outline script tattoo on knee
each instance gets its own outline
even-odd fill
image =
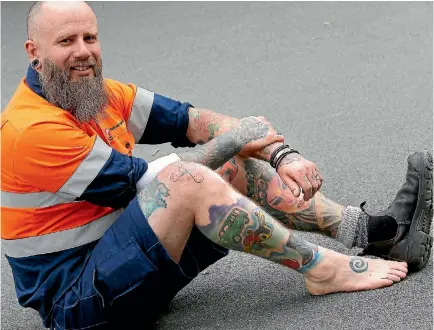
[[[170,180],[173,182],[177,182],[180,178],[186,175],[190,176],[193,180],[194,182],[199,183],[203,182],[204,178],[203,174],[199,172],[200,173],[194,173],[197,172],[193,169],[188,169],[185,165],[181,164],[176,164],[174,165],[178,168],[170,175]]]
[[[169,190],[165,184],[161,182],[156,178],[144,189],[140,191],[137,198],[142,211],[145,217],[149,218],[153,212],[160,208],[167,208],[167,203],[165,198],[170,197]]]

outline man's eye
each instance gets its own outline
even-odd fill
[[[84,40],[89,41],[95,41],[97,38],[94,36],[88,36],[84,38],[86,39]]]
[[[72,40],[67,38],[65,39],[63,39],[59,42],[63,44],[68,43]]]

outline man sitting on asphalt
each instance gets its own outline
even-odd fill
[[[339,205],[318,192],[323,180],[317,166],[283,143],[283,139],[263,117],[233,118],[170,99],[134,85],[103,78],[96,16],[86,2],[38,2],[33,5],[28,15],[28,37],[25,46],[31,65],[1,117],[2,151],[2,246],[13,273],[19,304],[38,310],[46,327],[61,329],[104,329],[126,327],[130,321],[146,326],[165,308],[174,296],[200,272],[233,250],[249,253],[293,269],[304,276],[307,290],[314,295],[375,289],[391,285],[405,278],[408,270],[421,270],[429,259],[432,242],[429,232],[432,219],[432,156],[427,152],[418,152],[409,156],[406,180],[395,199],[385,211],[370,215],[358,207]],[[305,241],[292,230],[309,230],[329,235],[349,248],[357,246],[364,249],[364,253],[380,257],[375,259],[344,255]],[[194,147],[149,162],[131,155],[135,144],[158,144],[167,142],[176,147]]]

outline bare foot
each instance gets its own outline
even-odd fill
[[[318,248],[323,257],[314,268],[304,273],[307,290],[314,295],[323,295],[335,292],[347,292],[377,289],[383,287],[389,286],[405,278],[407,273],[407,264],[404,262],[386,261],[381,259],[372,259],[348,256],[320,247]]]

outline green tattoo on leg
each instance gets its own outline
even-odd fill
[[[167,202],[163,199],[170,196],[169,191],[167,187],[164,183],[159,182],[156,177],[145,189],[141,190],[137,197],[140,206],[143,213],[144,213],[145,217],[149,218],[153,212],[160,208],[167,208]]]
[[[198,226],[198,229],[209,238],[215,242],[229,249],[246,252],[281,264],[302,272],[308,267],[313,267],[318,259],[318,246],[307,242],[285,228],[260,208],[253,206],[247,199],[239,199],[236,204],[228,205],[214,205],[209,208],[209,217],[210,223],[205,226]]]

